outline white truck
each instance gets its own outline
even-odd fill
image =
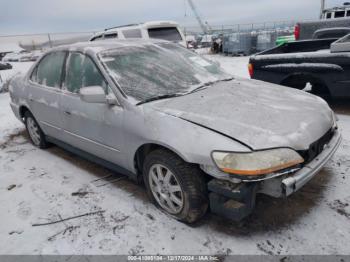
[[[132,38],[151,39],[160,39],[178,43],[186,47],[187,46],[185,36],[180,28],[179,24],[173,21],[152,21],[149,22],[120,26],[109,28],[95,34],[91,37],[90,41],[95,41],[107,39],[128,39]]]

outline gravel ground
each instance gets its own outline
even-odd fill
[[[344,101],[330,104],[337,113],[344,138],[342,145],[334,157],[318,175],[297,193],[286,199],[275,199],[263,196],[258,197],[256,210],[249,218],[238,224],[211,214],[206,215],[199,223],[190,226],[178,222],[162,213],[151,204],[147,198],[144,188],[126,179],[118,180],[121,176],[69,153],[57,147],[52,147],[47,150],[40,150],[32,146],[29,142],[23,126],[13,115],[9,106],[9,94],[0,94],[0,212],[1,216],[0,231],[0,254],[223,254],[350,254],[349,244],[350,238],[350,179],[348,175],[350,167],[350,105]],[[215,60],[232,73],[247,78],[247,58],[238,58],[215,56],[208,57]],[[33,224],[44,223],[74,216],[82,215],[87,213],[93,214],[46,226],[33,226]]]

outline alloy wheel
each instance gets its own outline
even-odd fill
[[[165,210],[171,214],[178,214],[182,209],[184,205],[184,195],[180,184],[173,173],[166,167],[160,164],[154,164],[150,169],[148,178],[151,191],[158,204]]]
[[[39,146],[41,141],[40,133],[39,128],[36,123],[34,119],[30,117],[28,118],[27,119],[27,124],[28,132],[34,144],[34,145]]]

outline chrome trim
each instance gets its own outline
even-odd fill
[[[55,129],[61,131],[62,129],[53,125],[48,123],[44,121],[41,121],[39,122],[47,126]]]
[[[120,153],[120,150],[116,149],[100,143],[90,139],[84,137],[73,133],[66,130],[62,130],[66,133],[73,136],[86,141],[94,144],[105,148],[106,149],[114,151]]]
[[[303,168],[293,175],[282,180],[282,184],[284,191],[284,196],[288,196],[300,189],[302,187],[317,174],[334,154],[338,148],[341,142],[342,138],[340,132],[336,130],[333,137],[329,143],[325,147],[323,151],[312,161],[303,167]]]
[[[242,179],[243,182],[259,182],[264,181],[275,178],[279,177],[293,173],[294,173],[300,170],[302,168],[296,167],[281,171],[277,171],[274,173],[266,175],[261,178],[251,179]]]

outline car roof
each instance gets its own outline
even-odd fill
[[[145,29],[168,27],[178,27],[179,25],[177,22],[173,21],[166,21],[161,20],[159,21],[149,21],[147,22],[130,24],[117,26],[111,27],[99,32],[95,33],[94,36],[103,34],[107,33],[116,32],[119,30],[136,29],[147,28]]]
[[[165,40],[155,39],[109,39],[111,40],[80,42],[68,45],[61,46],[50,49],[50,52],[57,51],[75,51],[79,52],[96,54],[97,53],[108,50],[121,48],[124,47],[141,46],[160,43],[171,43]]]

